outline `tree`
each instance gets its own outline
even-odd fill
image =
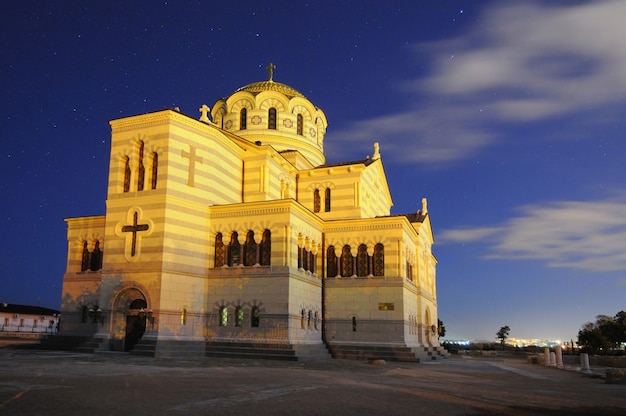
[[[446,329],[442,320],[438,319],[438,337],[445,337],[446,331]]]
[[[506,339],[507,339],[510,332],[510,328],[508,325],[500,328],[500,330],[496,333],[497,337],[500,341],[502,348],[504,348],[504,344]]]
[[[606,353],[610,351],[617,351],[622,349],[622,345],[626,340],[626,312],[620,311],[613,317],[606,315],[597,315],[595,323],[589,322],[583,325],[581,329],[578,333],[578,343],[584,350],[595,354],[600,353]]]

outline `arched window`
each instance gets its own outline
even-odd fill
[[[297,117],[297,134],[302,136],[303,134],[303,118],[302,114],[298,114]]]
[[[83,241],[82,255],[81,266],[81,271],[85,271],[88,270],[90,263],[90,254],[88,250],[88,245],[87,241]]]
[[[384,276],[384,249],[383,244],[379,243],[374,246],[373,263],[373,276]]]
[[[102,252],[99,245],[99,241],[97,240],[96,240],[94,249],[92,253],[91,252],[90,266],[90,270],[95,271],[100,270],[102,267]]]
[[[231,238],[230,243],[228,249],[228,266],[235,266],[241,264],[241,246],[238,240],[238,234],[236,231],[231,234]]]
[[[155,151],[152,154],[152,172],[151,185],[151,189],[156,189],[157,184],[158,164],[158,155]]]
[[[305,319],[306,313],[305,309],[302,309],[301,312],[301,328],[304,329],[305,329]]]
[[[335,247],[331,245],[331,246],[328,247],[327,252],[327,277],[335,277],[338,275],[337,258],[335,252]]]
[[[252,266],[257,263],[257,245],[254,239],[254,232],[251,230],[249,230],[246,236],[246,240],[244,244],[244,266]]]
[[[245,130],[247,127],[247,110],[245,107],[241,109],[240,114],[240,130]]]
[[[351,253],[351,249],[349,245],[345,245],[342,250],[341,259],[341,277],[349,277],[354,274],[353,269],[353,257]]]
[[[251,327],[259,327],[260,321],[260,310],[258,306],[253,306],[251,312]]]
[[[225,265],[225,250],[224,246],[222,233],[217,233],[215,240],[215,260],[214,267],[221,267]]]
[[[330,212],[331,208],[331,192],[330,188],[326,188],[325,193],[325,212]]]
[[[314,190],[313,198],[314,212],[316,213],[320,212],[321,206],[321,200],[319,188]]]
[[[263,234],[261,242],[260,253],[260,265],[265,266],[269,266],[271,263],[271,234],[270,230],[266,229]]]
[[[276,123],[277,119],[276,108],[271,107],[273,108],[269,108],[268,113],[268,129],[276,129]]]
[[[308,262],[309,270],[311,273],[315,273],[316,271],[316,255],[312,253],[314,252],[309,252],[309,258]]]
[[[139,155],[138,171],[137,184],[137,191],[141,191],[144,189],[145,169],[143,161],[144,155],[144,142],[140,140]]]
[[[358,246],[357,257],[357,277],[366,277],[369,273],[369,257],[367,253],[367,247],[364,243]]]
[[[237,306],[235,310],[235,326],[240,327],[243,325],[244,316],[244,312],[242,307],[241,306]]]
[[[130,190],[131,170],[130,165],[130,161],[129,157],[125,157],[124,160],[124,177],[123,188],[123,192],[129,192]]]
[[[222,327],[226,327],[228,324],[228,310],[226,306],[222,306],[219,311],[220,317],[219,315],[220,320],[220,324],[218,324]]]

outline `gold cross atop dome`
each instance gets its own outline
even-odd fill
[[[266,68],[268,72],[269,77],[269,81],[273,81],[273,73],[276,68],[277,68],[274,64],[270,62],[268,66]]]

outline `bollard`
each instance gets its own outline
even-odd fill
[[[563,361],[562,353],[562,349],[561,346],[557,346],[555,349],[556,355],[556,363],[557,367],[561,369],[564,368]]]
[[[581,372],[587,374],[591,373],[589,363],[589,358],[587,353],[581,353],[580,357],[581,361]]]
[[[550,352],[548,348],[544,348],[544,365],[549,366],[550,364]]]

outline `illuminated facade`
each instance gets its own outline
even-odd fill
[[[326,115],[295,89],[272,80],[272,67],[269,80],[246,85],[209,108],[203,104],[199,121],[173,109],[113,120],[106,215],[65,219],[68,226],[68,261],[63,286],[61,335],[90,337],[98,350],[143,351],[155,356],[217,354],[233,346],[255,346],[257,353],[280,346],[300,358],[350,355],[349,350],[365,356],[370,349],[409,351],[415,358],[441,353],[437,338],[436,260],[431,251],[433,237],[425,199],[418,213],[390,216],[392,203],[377,143],[371,157],[350,162],[327,164],[323,149],[327,125]]]

